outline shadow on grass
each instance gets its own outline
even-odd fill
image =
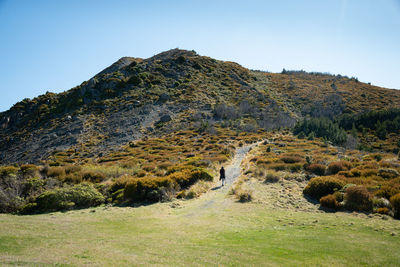
[[[222,188],[221,184],[220,186],[216,186],[210,189],[213,191],[217,190],[221,188]]]
[[[303,197],[309,202],[313,204],[319,204],[319,200],[318,202],[317,200],[312,198],[309,196],[305,194],[303,194]]]
[[[35,211],[27,213],[23,213],[19,212],[13,213],[12,214],[19,216],[34,216],[38,215],[49,214],[58,212],[63,213],[67,213],[71,211],[87,210],[91,209],[91,212],[96,212],[92,210],[99,207],[109,208],[107,207],[128,207],[135,208],[152,205],[156,203],[162,202],[164,201],[141,201],[139,202],[127,202],[118,204],[104,203],[100,205],[96,206],[83,207],[79,207],[68,209],[57,209],[49,210]]]

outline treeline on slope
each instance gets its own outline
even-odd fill
[[[324,118],[316,118],[304,119],[296,124],[292,132],[297,135],[301,138],[308,137],[311,141],[315,137],[323,138],[332,142],[337,145],[341,145],[345,143],[347,139],[347,135],[345,130],[339,126],[340,125],[336,122],[327,118],[323,117]]]
[[[334,119],[324,118],[305,118],[297,123],[293,129],[293,133],[303,138],[307,136],[310,140],[315,137],[319,137],[328,140],[337,145],[343,145],[347,142],[349,137],[348,132],[356,139],[359,133],[364,136],[366,136],[368,131],[382,140],[386,139],[388,134],[391,133],[398,134],[400,131],[400,109],[392,108],[380,111],[372,111],[357,115],[345,114]],[[391,151],[397,153],[399,149]],[[400,141],[395,145],[400,146]],[[363,148],[361,145],[359,148]]]
[[[378,111],[372,111],[354,116],[354,115],[345,114],[338,118],[338,122],[339,126],[347,130],[351,130],[355,126],[358,131],[362,132],[364,128],[367,128],[375,131],[377,136],[381,139],[384,139],[388,133],[396,133],[400,132],[400,109],[395,108]]]

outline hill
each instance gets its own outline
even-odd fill
[[[1,115],[0,214],[0,261],[4,265],[128,265],[242,265],[248,264],[278,266],[320,265],[324,266],[371,265],[397,266],[399,259],[400,174],[400,141],[399,91],[375,87],[347,77],[285,70],[280,74],[248,70],[235,63],[219,61],[197,55],[194,51],[171,50],[147,59],[123,58],[81,85],[61,94],[48,93],[35,99],[22,101]],[[226,186],[220,186],[218,171],[222,165],[226,168]]]
[[[26,163],[38,163],[60,152],[67,153],[70,163],[103,156],[132,141],[146,137],[159,136],[188,128],[212,131],[215,123],[242,131],[255,131],[259,128],[272,129],[283,127],[291,127],[302,118],[308,116],[316,117],[323,116],[332,118],[342,114],[357,114],[371,110],[382,110],[387,108],[400,106],[400,91],[382,88],[363,83],[354,78],[317,73],[308,73],[301,71],[284,71],[280,73],[269,73],[249,70],[236,63],[220,61],[197,54],[193,51],[174,49],[159,54],[147,59],[124,57],[79,86],[60,94],[47,93],[31,100],[27,98],[16,104],[9,110],[0,114],[0,163],[4,164],[17,162]]]

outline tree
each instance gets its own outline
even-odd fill
[[[378,137],[379,138],[383,140],[384,139],[385,139],[387,134],[386,125],[385,123],[381,123],[379,120],[376,125],[376,133]]]

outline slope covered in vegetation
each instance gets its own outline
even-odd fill
[[[255,160],[249,163],[259,168],[258,172],[268,169],[298,174],[306,180],[315,174],[322,177],[310,181],[310,187],[319,181],[337,182],[341,188],[349,183],[365,186],[359,193],[371,197],[383,197],[393,202],[386,212],[395,215],[397,199],[391,200],[399,193],[397,180],[399,170],[396,162],[365,162],[368,157],[396,158],[399,150],[399,121],[400,91],[385,89],[362,83],[353,78],[324,74],[287,71],[277,74],[248,70],[235,63],[220,61],[199,55],[192,51],[174,49],[147,59],[123,58],[79,86],[60,94],[48,93],[31,100],[25,99],[0,115],[1,126],[0,139],[0,211],[30,213],[81,208],[103,204],[128,205],[170,200],[176,198],[191,198],[207,191],[211,186],[218,167],[232,158],[233,151],[242,145],[270,139],[273,133],[288,133],[288,127],[302,140],[301,150],[284,151],[300,140],[293,137],[283,139],[277,146],[282,148],[272,152],[270,147],[265,159]],[[344,147],[351,150],[358,149],[351,158],[344,161],[337,157],[333,159],[320,154],[334,153]],[[333,192],[327,191],[313,196],[318,200]],[[238,190],[245,200],[252,197],[244,190]],[[332,164],[339,168],[338,172],[325,171]],[[326,201],[335,203],[331,197]]]
[[[292,127],[296,121],[306,116],[317,117],[331,117],[343,114],[358,114],[372,109],[378,110],[400,106],[400,92],[369,85],[347,77],[323,74],[287,71],[278,74],[247,70],[236,63],[220,61],[199,55],[192,51],[174,49],[147,59],[122,58],[89,80],[70,90],[60,94],[48,93],[33,99],[26,99],[16,104],[10,110],[0,114],[0,163],[22,162],[27,163],[37,163],[48,158],[50,154],[58,151],[73,150],[75,158],[91,158],[110,151],[128,142],[148,136],[159,136],[169,132],[188,128],[191,124],[199,129],[210,128],[215,122],[222,122],[223,126],[248,131],[254,131],[258,128],[269,129],[284,127]]]

